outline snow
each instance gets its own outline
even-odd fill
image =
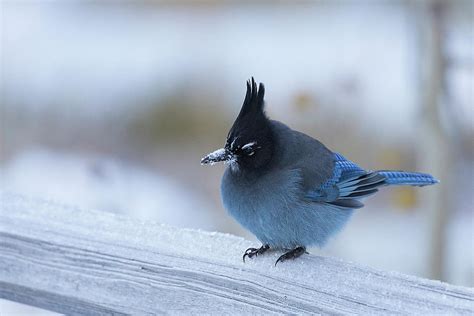
[[[223,148],[216,150],[201,159],[201,164],[205,164],[212,165],[216,164],[219,161],[216,161],[217,158],[223,156],[225,153],[225,149]]]
[[[49,311],[26,305],[1,299],[0,300],[0,307],[1,315],[10,316],[56,316],[61,314],[56,313]]]
[[[69,207],[52,202],[26,198],[15,194],[1,193],[0,234],[3,241],[0,245],[0,280],[40,290],[48,291],[108,307],[119,306],[122,312],[152,311],[157,312],[169,311],[203,313],[260,313],[265,312],[342,314],[347,313],[370,314],[473,314],[474,290],[392,272],[385,272],[348,263],[337,259],[308,255],[273,267],[280,252],[271,252],[243,263],[242,254],[246,248],[255,245],[244,239],[226,234],[176,228],[151,222],[143,222],[118,215]],[[125,297],[127,304],[119,304]],[[39,296],[35,295],[30,298],[34,300]]]

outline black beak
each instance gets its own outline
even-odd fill
[[[233,157],[232,153],[227,150],[223,148],[221,148],[209,154],[203,158],[201,160],[201,164],[206,165],[212,165],[219,162],[225,162],[231,160]]]

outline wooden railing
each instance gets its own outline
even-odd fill
[[[48,202],[27,199],[16,195],[2,193],[0,217],[0,297],[66,314],[159,314],[163,313],[224,314],[280,313],[299,314],[390,314],[394,313],[413,314],[474,314],[474,290],[392,272],[384,272],[331,258],[306,255],[298,260],[273,266],[278,253],[269,253],[243,264],[241,255],[245,248],[256,246],[241,238],[225,234],[173,228],[155,223],[138,221],[104,212],[77,209]]]

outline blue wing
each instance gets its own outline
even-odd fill
[[[338,153],[334,153],[334,168],[332,177],[322,184],[319,189],[313,190],[308,193],[306,197],[312,201],[330,204],[345,208],[360,208],[364,205],[358,200],[378,192],[378,187],[385,185],[399,185],[422,186],[431,185],[440,182],[429,174],[414,172],[384,170],[374,171],[368,171],[364,170]]]
[[[338,153],[334,153],[334,165],[333,176],[324,183],[317,189],[308,193],[306,197],[315,202],[322,202],[346,208],[359,208],[364,205],[358,199],[366,197],[375,193],[379,190],[375,187],[385,184],[385,177],[375,172],[369,172],[364,170]]]

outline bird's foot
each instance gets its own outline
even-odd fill
[[[286,253],[285,253],[279,257],[275,263],[275,267],[276,266],[278,262],[282,262],[287,260],[290,259],[294,259],[299,257],[305,253],[307,253],[305,247],[298,247]]]
[[[243,256],[243,260],[245,263],[245,258],[247,257],[251,258],[258,255],[262,254],[268,250],[270,249],[269,245],[263,245],[259,248],[248,248],[245,252]]]

